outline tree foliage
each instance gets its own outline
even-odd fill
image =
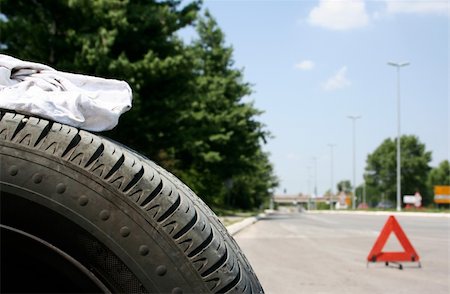
[[[23,59],[49,64],[57,69],[126,80],[133,89],[133,109],[125,114],[119,126],[112,132],[111,136],[135,149],[145,153],[165,166],[170,166],[172,147],[178,143],[177,126],[181,111],[188,108],[189,95],[192,91],[190,83],[192,63],[190,58],[186,58],[185,45],[176,37],[175,32],[181,28],[194,22],[200,3],[195,2],[180,8],[179,1],[148,1],[140,0],[126,1],[118,0],[96,1],[73,0],[15,1],[2,0],[1,5],[2,11],[9,20],[1,24],[1,42],[7,46],[4,52]]]
[[[436,167],[431,170],[428,177],[429,184],[433,186],[436,185],[450,185],[450,165],[448,160],[444,160]]]
[[[259,205],[277,183],[267,156],[261,149],[268,135],[263,126],[257,118],[260,113],[251,103],[243,102],[243,98],[251,94],[251,87],[244,79],[242,70],[234,68],[232,56],[233,50],[225,45],[224,35],[211,15],[207,11],[204,16],[199,16],[201,1],[186,2],[175,0],[158,1],[154,0],[99,0],[95,1],[75,0],[43,0],[39,1],[11,0],[1,0],[0,4],[7,21],[0,21],[0,42],[4,53],[23,59],[44,63],[62,70],[119,79],[127,81],[133,89],[133,109],[122,116],[119,126],[107,135],[143,153],[180,177],[207,201],[213,205],[249,208]],[[188,26],[195,26],[198,37],[193,43],[187,44],[176,35],[179,30]]]
[[[349,193],[352,191],[352,186],[350,181],[348,180],[341,180],[341,181],[337,183],[337,189],[338,193],[342,192]]]
[[[273,176],[264,176],[272,174],[272,169],[267,160],[267,155],[261,152],[261,140],[265,140],[267,134],[262,124],[255,119],[260,113],[252,104],[243,102],[242,98],[250,94],[251,90],[249,84],[243,81],[243,71],[233,68],[232,48],[225,46],[224,35],[211,15],[207,11],[204,17],[200,17],[197,25],[198,39],[193,43],[191,50],[194,61],[195,82],[196,87],[195,92],[196,99],[192,101],[188,111],[181,117],[184,133],[189,139],[184,142],[179,150],[180,166],[181,171],[198,170],[207,171],[204,176],[190,180],[189,175],[184,176],[192,186],[203,195],[209,195],[216,204],[248,208],[254,205],[259,205],[260,201],[247,201],[246,195],[255,195],[254,200],[258,200],[261,195],[267,196],[268,189],[274,186]]]
[[[427,184],[429,189],[429,193],[430,195],[434,195],[434,186],[441,185],[450,185],[450,164],[448,160],[444,160],[436,167],[432,169],[431,170],[428,175]]]
[[[403,195],[407,194],[411,195],[418,191],[422,194],[424,203],[428,203],[431,201],[426,184],[428,173],[430,170],[431,152],[426,151],[425,147],[416,136],[408,135],[403,135],[400,140],[401,150],[401,190]],[[367,184],[372,191],[377,191],[385,194],[386,198],[395,202],[396,198],[396,184],[397,178],[396,174],[397,168],[396,153],[397,139],[393,140],[388,137],[372,154],[368,154],[365,179]]]

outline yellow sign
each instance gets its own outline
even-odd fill
[[[434,186],[434,202],[440,204],[450,204],[450,186]]]

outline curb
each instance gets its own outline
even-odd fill
[[[433,217],[450,218],[450,213],[437,213],[415,212],[411,212],[377,211],[340,211],[332,210],[334,211],[324,210],[318,210],[314,211],[308,211],[305,213],[312,214],[344,214],[367,215],[385,215],[406,216],[429,217]]]
[[[244,229],[251,225],[255,223],[261,218],[265,217],[267,215],[264,213],[262,213],[258,215],[253,217],[249,217],[244,219],[243,220],[236,223],[230,225],[226,227],[227,230],[229,234],[233,236]]]

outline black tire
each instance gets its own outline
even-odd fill
[[[0,116],[0,179],[2,246],[1,292],[104,292],[141,293],[264,293],[248,262],[235,242],[211,210],[186,186],[175,177],[146,158],[106,138],[88,132],[47,120],[2,110]]]

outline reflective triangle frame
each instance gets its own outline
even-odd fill
[[[420,258],[416,251],[396,219],[393,215],[389,216],[389,217],[368,256],[367,257],[367,262],[385,262],[387,266],[389,262],[419,262],[420,267]],[[389,237],[392,232],[395,234],[400,243],[404,250],[403,252],[384,252],[382,251]]]

